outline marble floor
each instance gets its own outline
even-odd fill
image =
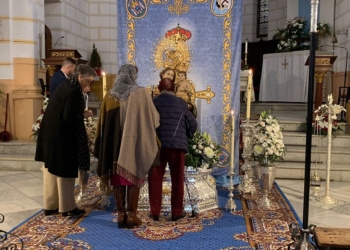
[[[4,215],[5,219],[0,225],[0,230],[8,231],[22,222],[42,209],[43,200],[42,193],[43,188],[42,177],[42,172],[28,172],[6,171],[0,171],[0,213]],[[313,224],[317,226],[332,227],[350,228],[350,183],[346,182],[330,182],[330,196],[338,200],[338,204],[329,205],[315,201],[314,197],[310,198],[309,211],[309,224]],[[304,182],[301,180],[293,180],[277,179],[276,181],[289,200],[303,222],[303,196]],[[325,183],[321,183],[322,187],[320,194],[324,196],[324,189]]]

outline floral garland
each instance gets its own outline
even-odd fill
[[[96,127],[93,118],[89,117],[84,119],[84,124],[86,129],[88,140],[88,144],[90,152],[91,153],[93,153],[95,144],[96,134]],[[45,94],[45,99],[44,99],[42,108],[41,113],[32,126],[32,133],[31,137],[35,137],[34,138],[36,141],[39,133],[40,127],[40,125],[47,107],[48,105],[49,99]]]
[[[260,116],[258,121],[254,126],[256,134],[254,136],[252,141],[253,151],[252,156],[262,165],[268,161],[272,163],[277,160],[282,160],[286,150],[283,140],[282,129],[279,124],[277,119],[270,114],[270,112],[263,111]]]
[[[196,131],[193,136],[189,141],[189,152],[186,156],[186,163],[185,161],[186,166],[191,166],[194,168],[200,167],[205,169],[209,169],[213,167],[217,163],[219,159],[220,145],[213,141],[208,133]]]

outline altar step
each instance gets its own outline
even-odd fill
[[[284,141],[287,151],[283,162],[275,162],[278,169],[276,173],[276,178],[300,179],[304,179],[305,172],[305,158],[306,136],[305,132],[288,131],[283,133]],[[350,181],[350,157],[348,157],[350,150],[350,134],[343,134],[332,138],[331,145],[331,179],[337,181]],[[327,151],[328,145],[326,137],[321,137],[313,136],[312,141],[311,169],[313,174],[314,169],[318,169],[318,174],[322,179],[326,179],[327,155]]]
[[[11,141],[9,142],[0,142],[0,171],[40,171],[43,164],[42,162],[38,162],[34,160],[35,153],[36,149],[36,141]],[[96,169],[97,160],[92,163],[93,164],[92,169]],[[93,160],[93,158],[90,159]]]
[[[0,170],[13,171],[40,171],[41,167],[42,167],[43,163],[35,161],[34,158],[36,147],[36,142],[32,141],[11,141],[9,142],[0,142]]]

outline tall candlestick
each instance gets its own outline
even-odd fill
[[[234,143],[235,127],[235,119],[234,110],[231,110],[231,123],[232,128],[231,137],[231,142],[230,159],[230,174],[234,174]]]
[[[245,53],[248,53],[248,39],[246,39],[245,44]]]
[[[103,97],[102,97],[103,99],[107,91],[106,81],[106,77],[105,74],[106,76],[105,72],[102,72],[103,78]]]
[[[251,103],[251,99],[252,83],[252,70],[249,70],[248,80],[247,89],[247,102],[246,119],[249,120],[250,118]]]

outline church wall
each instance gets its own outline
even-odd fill
[[[25,0],[21,1],[21,8],[16,8],[19,1],[11,0],[6,1],[2,1],[2,7],[0,11],[1,29],[1,40],[0,44],[3,57],[0,64],[0,89],[5,93],[9,93],[9,112],[8,117],[7,130],[11,133],[12,139],[30,140],[31,127],[36,117],[40,112],[40,108],[37,112],[36,107],[41,106],[43,98],[40,94],[40,89],[38,85],[37,71],[40,51],[39,33],[43,32],[44,24],[44,0]],[[5,107],[5,96],[1,96],[0,109],[3,111]],[[1,115],[0,122],[3,128],[5,117]]]
[[[270,0],[269,3],[269,17],[268,40],[271,40],[275,31],[279,28],[284,26],[287,20],[287,1],[285,0]]]
[[[92,49],[93,43],[94,43],[100,55],[102,63],[102,70],[106,72],[106,74],[116,74],[117,72],[117,29],[117,1],[95,0],[89,0],[89,9],[90,13],[89,17],[90,27],[90,37],[89,48],[90,48],[88,57],[89,59]]]
[[[248,38],[248,41],[252,42],[260,39],[256,38],[257,32],[257,2],[252,0],[246,0],[248,1],[243,1],[242,6],[242,43],[244,43]]]
[[[88,59],[88,55],[90,50],[89,41],[89,4],[87,0],[78,0],[73,1],[69,0],[63,0],[58,3],[51,3],[45,4],[45,23],[52,32],[52,47],[60,37],[64,35],[64,38],[59,40],[55,48],[58,49],[77,49],[82,56],[83,59]]]

